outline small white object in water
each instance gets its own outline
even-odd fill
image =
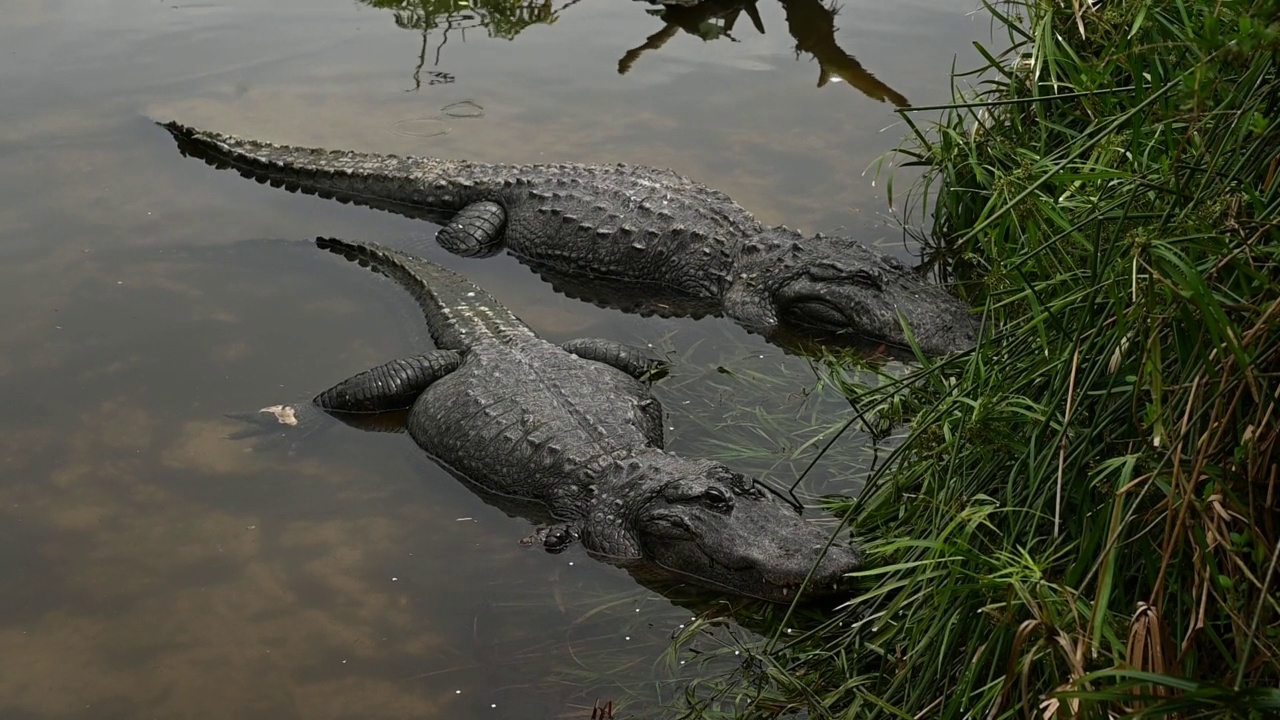
[[[280,424],[291,426],[296,426],[298,422],[295,410],[291,406],[283,405],[275,405],[263,408],[258,412],[272,414]]]

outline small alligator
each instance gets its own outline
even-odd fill
[[[848,239],[819,234],[807,237],[783,226],[768,228],[724,194],[669,171],[640,166],[563,164],[496,165],[454,160],[367,154],[279,145],[205,131],[170,122],[166,124],[184,154],[273,186],[384,210],[442,225],[435,239],[450,252],[469,257],[489,257],[504,249],[537,272],[663,286],[666,293],[705,305],[715,315],[727,315],[747,329],[769,338],[781,329],[800,334],[848,334],[863,340],[909,349],[904,321],[924,354],[937,355],[966,350],[974,345],[979,325],[967,307],[899,261]]]
[[[395,280],[417,299],[437,349],[364,371],[317,395],[310,404],[266,408],[257,420],[264,427],[309,423],[324,412],[337,417],[379,415],[409,409],[404,426],[418,446],[491,503],[547,525],[539,533],[546,550],[557,551],[578,540],[591,556],[627,569],[632,573],[775,602],[790,602],[802,588],[806,597],[821,597],[849,587],[844,575],[861,567],[860,553],[854,546],[829,542],[830,532],[801,518],[794,508],[768,487],[713,461],[682,458],[663,449],[663,410],[645,382],[665,365],[638,349],[603,339],[578,339],[556,346],[541,338],[482,289],[453,272],[423,259],[372,244],[318,238],[315,244]]]

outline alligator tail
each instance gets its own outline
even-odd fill
[[[342,256],[391,279],[411,294],[423,312],[430,332],[437,348],[463,352],[483,338],[490,337],[502,340],[534,337],[532,330],[484,290],[460,275],[437,264],[415,256],[372,243],[346,241],[334,238],[317,237],[315,242],[318,247]]]
[[[290,191],[369,207],[442,224],[466,204],[451,187],[450,179],[466,173],[466,162],[340,151],[275,144],[198,129],[171,121],[161,124],[174,138],[181,153],[219,169],[232,169],[244,177]]]

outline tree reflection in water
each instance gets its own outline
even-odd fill
[[[468,30],[483,29],[488,37],[512,40],[529,26],[555,24],[561,13],[582,0],[568,0],[557,5],[550,0],[359,0],[368,6],[392,11],[397,26],[422,33],[422,45],[413,75],[415,91],[421,89],[424,74],[428,85],[453,83],[455,75],[438,69],[451,32],[461,34],[464,41]],[[797,60],[806,54],[818,60],[820,71],[817,86],[821,88],[834,80],[843,81],[873,99],[900,107],[909,106],[908,99],[867,71],[855,57],[840,47],[835,38],[838,5],[817,0],[779,0],[784,9],[788,30],[794,39]],[[709,42],[723,38],[739,42],[732,32],[741,14],[745,13],[758,33],[766,33],[757,7],[759,0],[674,0],[663,3],[646,3],[645,12],[663,22],[663,28],[647,37],[643,44],[625,52],[618,64],[618,74],[626,74],[644,53],[660,49],[669,40],[683,31]],[[435,49],[431,70],[426,69],[430,34],[439,29],[441,38]]]

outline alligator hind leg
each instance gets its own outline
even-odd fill
[[[394,360],[360,373],[315,396],[313,403],[325,411],[336,413],[381,413],[409,408],[429,385],[456,369],[463,359],[457,351],[435,350],[413,357]]]
[[[655,381],[665,376],[671,366],[665,359],[655,358],[639,348],[600,338],[582,338],[568,341],[562,344],[561,349],[585,359],[603,363],[620,370],[639,380]]]
[[[462,358],[457,352],[434,350],[414,357],[396,360],[360,373],[307,400],[266,407],[251,413],[229,413],[228,417],[245,425],[226,436],[234,441],[258,437],[257,448],[266,449],[283,444],[292,446],[323,427],[325,420],[331,417],[363,430],[378,432],[404,432],[404,412],[429,385],[458,367]]]
[[[500,204],[489,201],[483,201],[470,204],[457,213],[448,224],[437,233],[437,242],[449,252],[466,257],[487,257],[497,254],[501,249],[501,240],[506,224],[506,211]]]

